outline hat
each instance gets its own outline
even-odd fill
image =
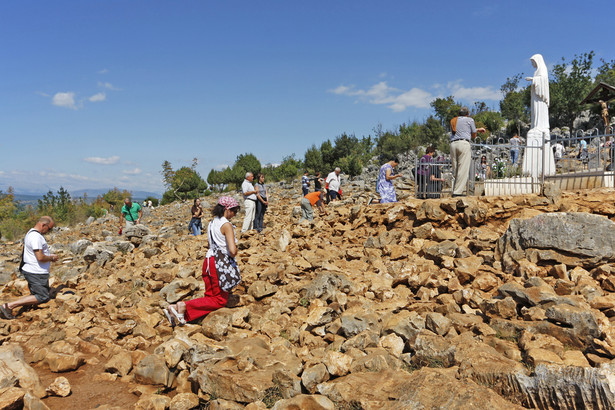
[[[232,197],[228,196],[223,196],[219,198],[218,203],[218,204],[222,205],[225,209],[230,210],[230,209],[238,207],[239,205],[236,200]]]

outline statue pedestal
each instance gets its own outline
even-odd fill
[[[500,179],[488,179],[483,182],[483,190],[485,196],[521,195],[523,194],[540,193],[541,189],[540,181],[532,177],[520,177],[512,177]]]
[[[548,132],[544,132],[534,128],[529,131],[527,135],[526,148],[524,152],[523,165],[522,169],[524,174],[536,178],[542,175],[543,171],[543,155],[545,159],[545,165],[544,170],[545,176],[554,175],[555,173],[555,163],[553,153],[550,145]],[[543,134],[545,138],[544,154],[542,149],[543,141]]]

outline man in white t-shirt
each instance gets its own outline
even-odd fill
[[[340,176],[341,169],[337,166],[334,171],[329,174],[325,180],[326,184],[328,184],[327,198],[327,202],[339,199],[341,195],[340,194],[340,187],[341,185]]]
[[[48,216],[42,216],[32,230],[29,230],[24,239],[23,261],[20,266],[20,270],[27,282],[31,295],[21,297],[15,301],[6,303],[0,306],[0,312],[5,319],[11,319],[15,318],[11,311],[17,307],[27,305],[36,305],[50,301],[49,275],[50,269],[50,262],[57,262],[58,256],[50,253],[48,245],[43,235],[51,231],[54,226],[54,222],[52,218]]]
[[[251,229],[252,229],[253,222],[255,215],[257,196],[256,197],[257,192],[252,182],[254,178],[253,174],[251,172],[247,172],[244,180],[242,184],[242,191],[244,199],[244,203],[245,215],[241,231],[243,233]]]

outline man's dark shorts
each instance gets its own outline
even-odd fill
[[[50,300],[49,274],[34,274],[23,271],[21,271],[28,284],[29,289],[32,295],[36,298],[39,303],[44,303]]]
[[[334,200],[336,200],[340,198],[339,193],[336,191],[332,190],[328,190],[328,197],[329,201]]]

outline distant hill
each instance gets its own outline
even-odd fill
[[[111,189],[85,189],[83,190],[69,191],[72,198],[83,197],[85,193],[89,199],[95,199],[99,195],[103,195]],[[160,199],[162,198],[162,195],[158,193],[143,191],[128,191],[132,193],[132,199],[138,201],[142,200],[150,196]]]
[[[36,206],[38,203],[38,199],[42,199],[43,195],[34,195],[18,194],[14,194],[14,200],[24,205],[31,205]]]
[[[84,189],[86,190],[69,191],[72,199],[83,197],[86,193],[87,195],[88,202],[93,201],[96,199],[98,195],[103,195],[110,190],[108,189]],[[38,205],[38,200],[43,198],[46,193],[36,194],[20,194],[14,194],[15,200],[19,202],[23,205],[31,205],[35,206]],[[141,201],[150,196],[161,199],[161,195],[157,193],[142,191],[131,191],[133,195],[132,199],[136,201]]]

